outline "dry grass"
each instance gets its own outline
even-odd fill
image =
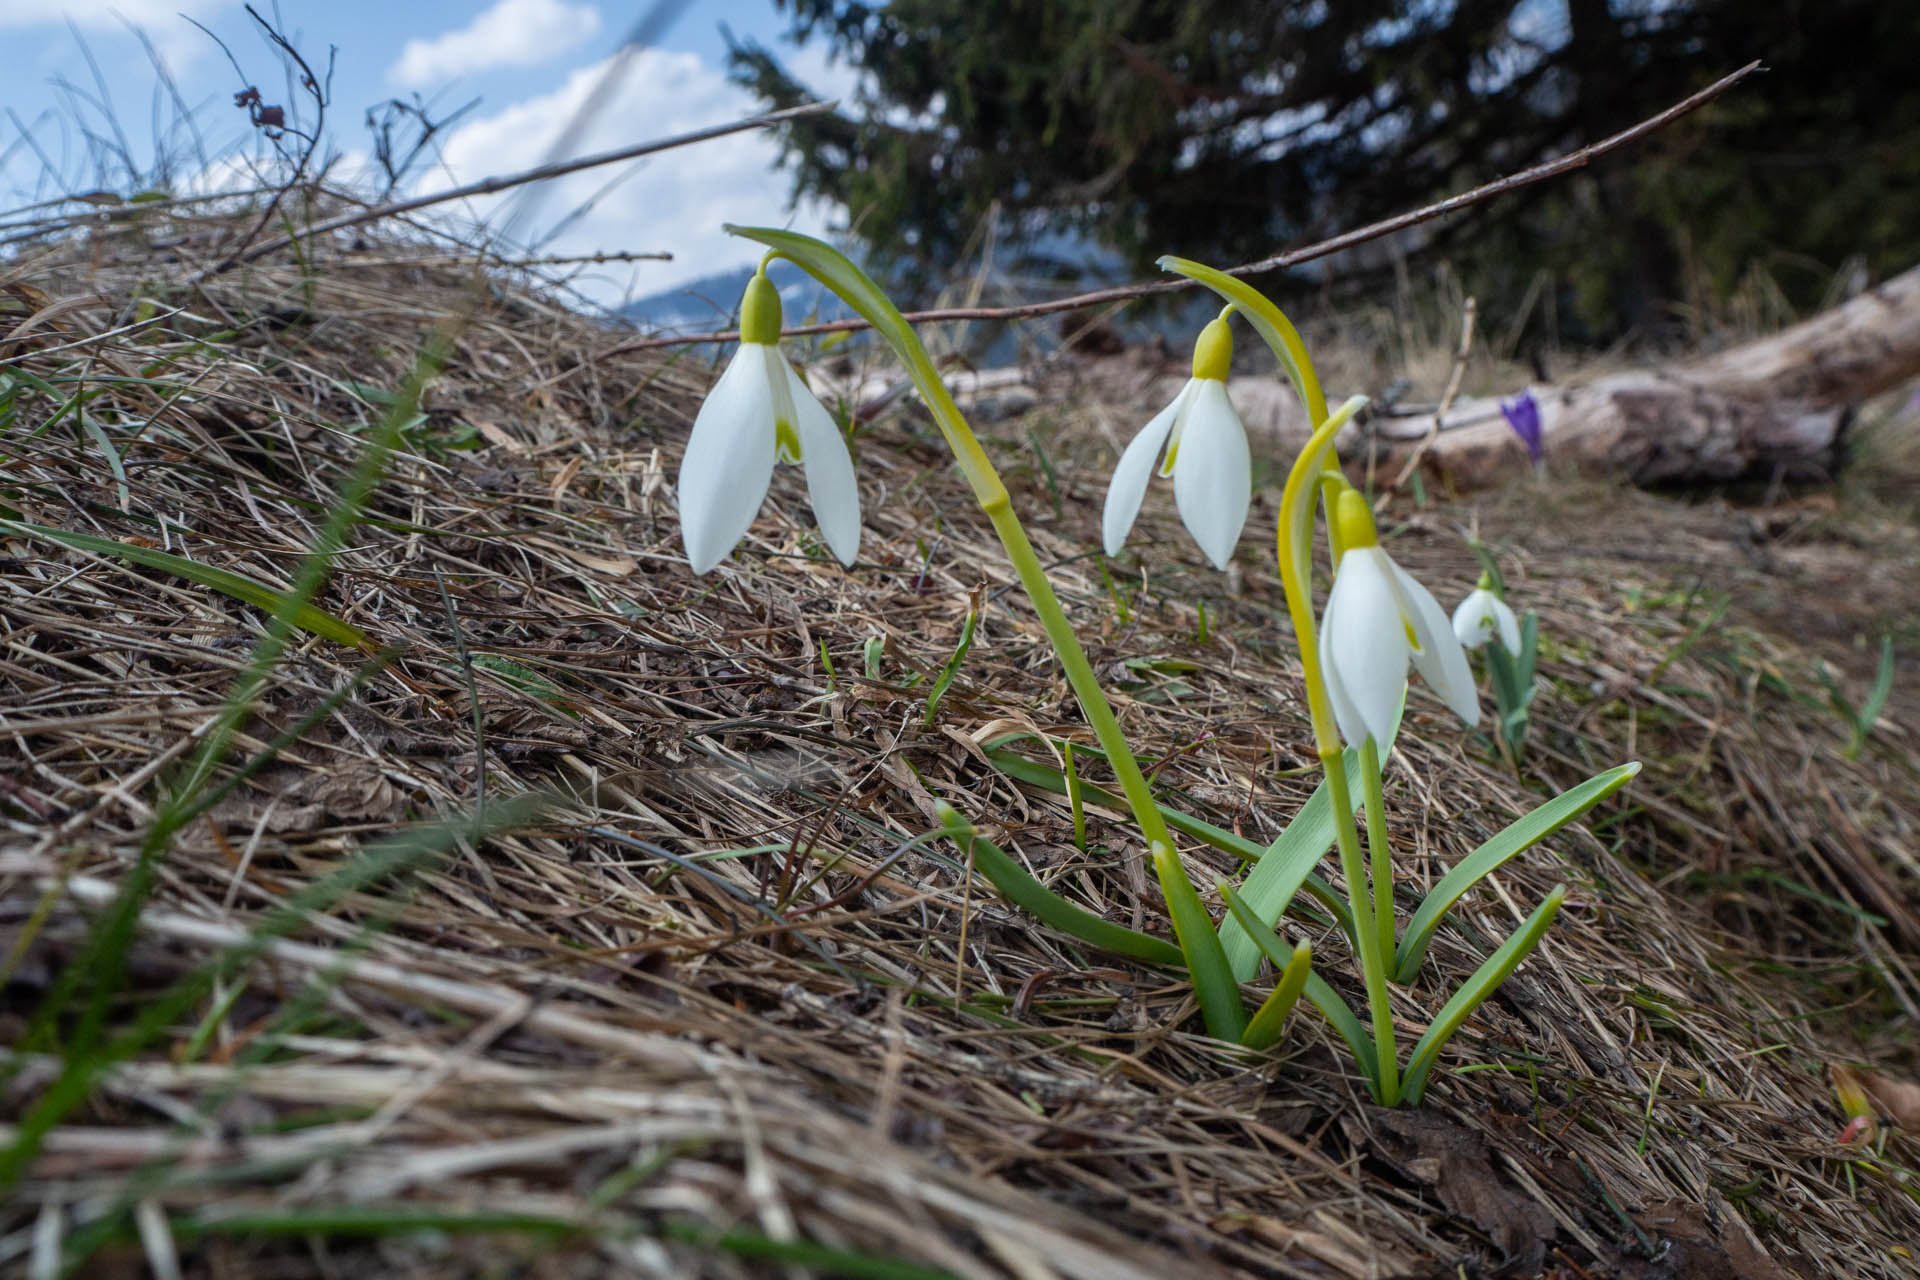
[[[1554,787],[1635,755],[1650,765],[1626,796],[1468,898],[1396,1012],[1411,1030],[1558,879],[1575,897],[1545,945],[1452,1044],[1423,1113],[1373,1109],[1333,1037],[1304,1012],[1277,1054],[1255,1060],[1202,1038],[1187,990],[1158,972],[1109,964],[1003,910],[928,832],[935,798],[950,799],[1085,905],[1165,933],[1164,908],[1118,815],[1092,814],[1092,852],[1074,849],[1066,803],[1005,781],[977,745],[1009,724],[1080,736],[1072,701],[961,483],[911,410],[863,428],[864,561],[845,573],[823,555],[790,471],[739,554],[704,580],[685,571],[668,485],[708,368],[706,353],[600,358],[618,339],[527,281],[497,276],[318,604],[405,655],[173,844],[133,953],[123,1014],[381,832],[470,810],[480,787],[566,796],[544,824],[464,850],[390,898],[354,897],[280,944],[194,1028],[113,1069],[50,1139],[0,1219],[0,1267],[12,1273],[137,1184],[139,1208],[106,1259],[205,1276],[799,1274],[760,1245],[797,1240],[970,1276],[1909,1276],[1920,1223],[1899,1134],[1882,1153],[1841,1147],[1827,1064],[1866,1058],[1911,1071],[1920,931],[1911,659],[1873,745],[1851,764],[1810,671],[1821,656],[1868,680],[1854,634],[1914,624],[1913,530],[1798,504],[1755,513],[1604,490],[1547,486],[1402,515],[1394,553],[1433,584],[1467,581],[1463,522],[1502,548],[1517,600],[1541,610],[1545,649],[1530,768],[1517,779],[1415,697],[1388,784],[1400,864],[1413,891]],[[8,267],[0,371],[85,381],[92,432],[16,385],[0,497],[22,520],[144,544],[284,585],[391,387],[469,279],[451,265],[337,268],[344,242],[175,293],[192,264],[128,236],[62,240]],[[264,621],[257,610],[173,576],[11,535],[0,568],[0,919],[20,955],[0,1006],[12,1042],[129,864],[170,773],[216,712]],[[1091,554],[1109,449],[1096,428],[1138,416],[1065,368],[1041,431],[1055,483],[1015,426],[991,445],[1138,744],[1168,801],[1265,840],[1311,789],[1311,751],[1275,573],[1251,537],[1231,580],[1206,571],[1158,496],[1117,571],[1124,622]],[[281,666],[239,749],[249,755],[349,678],[364,655],[309,636]],[[977,595],[984,626],[931,727],[914,677],[940,670]],[[31,1060],[9,1086],[16,1114],[55,1069]],[[1336,938],[1315,938],[1325,973],[1354,991]],[[387,260],[445,252],[387,239],[361,252]],[[129,331],[144,294],[181,311]],[[1205,879],[1231,868],[1208,850],[1185,851]]]

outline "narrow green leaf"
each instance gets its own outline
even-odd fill
[[[1469,1016],[1504,981],[1540,941],[1566,898],[1567,886],[1559,884],[1508,940],[1502,944],[1449,1000],[1416,1045],[1409,1058],[1403,1084],[1403,1099],[1412,1105],[1420,1102],[1439,1052]]]
[[[92,535],[17,521],[0,520],[1,527],[97,554],[115,556],[135,564],[173,574],[271,612],[279,607],[283,593],[260,581],[159,550]],[[296,626],[334,642],[357,647],[371,647],[369,638],[362,630],[308,603],[294,609],[290,621]]]
[[[1250,864],[1262,864],[1274,850],[1156,801],[1156,807],[1169,827]],[[1014,780],[1066,795],[1066,777],[1061,771],[1008,750],[1005,745],[1034,735],[1017,733],[989,741],[985,749],[989,760]],[[1333,841],[1330,815],[1325,820],[1327,834],[1320,852],[1305,864],[1310,869],[1303,882],[1294,884],[1294,892],[1303,888],[1351,939],[1351,911],[1343,898],[1311,870]],[[1124,812],[1125,798],[1082,780],[1077,782],[1083,801]],[[1251,876],[1246,887],[1253,900],[1263,905],[1279,897],[1269,883],[1283,870],[1277,866],[1256,885]],[[1257,965],[1257,955],[1250,950],[1238,958],[1229,945],[1229,961],[1239,981],[1246,981]],[[1101,755],[1097,747],[1083,743],[1075,749],[1082,754]],[[1279,900],[1273,916],[1276,920],[1292,899],[1291,891],[1286,900]],[[1328,804],[1320,790],[1314,794],[1322,810]],[[1314,808],[1315,800],[1310,799],[1302,814]],[[1223,921],[1223,945],[1226,941],[1228,925]],[[1289,839],[1284,831],[1279,840]]]
[[[1083,854],[1087,849],[1085,813],[1082,788],[1075,763],[1073,745],[1065,742],[1062,746],[1064,765],[1064,782],[1071,813],[1075,845]]]
[[[1169,942],[1115,924],[1070,903],[1037,880],[1021,864],[990,841],[979,835],[964,816],[942,801],[937,810],[943,827],[963,851],[971,853],[974,867],[989,880],[1004,899],[1052,927],[1106,951],[1160,966],[1185,968],[1185,960],[1179,948]]]
[[[1858,722],[1863,733],[1870,733],[1889,697],[1894,676],[1894,651],[1891,633],[1884,635],[1882,649],[1874,686],[1859,711]]]
[[[1286,1020],[1299,1000],[1311,972],[1312,947],[1310,943],[1303,941],[1294,951],[1271,994],[1249,1022],[1243,1037],[1243,1047],[1255,1050],[1263,1050],[1278,1042],[1284,1030]]]
[[[1342,997],[1320,975],[1310,972],[1304,981],[1302,992],[1321,1012],[1346,1042],[1378,1098],[1379,1071],[1375,1041]],[[1293,949],[1256,915],[1246,900],[1222,882],[1218,885],[1226,898],[1230,913],[1242,926],[1261,953],[1284,975],[1292,964]]]
[[[1349,903],[1311,872],[1335,845],[1337,830],[1330,789],[1323,780],[1278,838],[1261,855],[1244,878],[1239,891],[1261,920],[1271,927],[1289,907],[1296,892],[1303,888],[1334,915],[1352,946],[1359,947]],[[1258,951],[1232,915],[1222,922],[1221,940],[1237,979],[1247,981],[1258,966]],[[1393,748],[1405,709],[1405,689],[1387,741],[1379,750],[1383,761]],[[1349,748],[1342,755],[1349,776],[1357,775],[1361,769],[1360,754]]]
[[[1641,769],[1639,762],[1629,762],[1600,774],[1544,804],[1510,824],[1461,861],[1436,884],[1410,920],[1399,947],[1394,968],[1395,981],[1409,984],[1417,974],[1438,926],[1446,913],[1469,888],[1518,854],[1561,829],[1632,779]]]
[[[89,414],[82,410],[77,414],[82,427],[100,450],[114,478],[121,509],[126,510],[130,503],[130,491],[124,466],[119,453],[101,425]]]
[[[1240,887],[1239,896],[1249,905],[1258,920],[1271,929],[1309,879],[1318,879],[1313,872],[1335,843],[1336,830],[1329,789],[1322,782],[1284,830],[1251,866]],[[1237,981],[1249,980],[1257,969],[1261,952],[1254,937],[1240,924],[1237,915],[1232,913],[1221,924],[1221,942]],[[1328,896],[1334,898],[1343,930],[1352,938],[1351,907],[1328,887]]]
[[[933,725],[940,700],[957,675],[972,643],[980,614],[977,609],[970,609],[965,621],[958,645],[934,683],[926,699],[923,726]]]
[[[1246,1026],[1245,1009],[1212,920],[1171,844],[1155,840],[1150,847],[1150,854],[1209,1034],[1237,1045],[1243,1040]]]

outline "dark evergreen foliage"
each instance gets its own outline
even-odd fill
[[[949,265],[996,205],[1016,241],[1068,229],[1121,252],[1140,270],[1165,251],[1242,262],[1391,213],[1595,140],[1635,122],[1756,56],[1771,68],[1717,105],[1580,176],[1499,201],[1429,230],[1419,247],[1448,257],[1491,296],[1517,296],[1543,267],[1561,284],[1563,327],[1596,341],[1660,321],[1671,302],[1732,286],[1751,262],[1762,262],[1796,304],[1817,302],[1843,262],[1859,254],[1875,278],[1920,257],[1920,87],[1908,67],[1920,39],[1920,5],[1868,0],[1564,0],[893,0],[778,0],[796,36],[819,38],[864,73],[868,91],[837,114],[791,122],[785,137],[798,191],[843,201],[859,236],[884,260]],[[776,107],[810,97],[764,46],[736,44],[733,73]]]

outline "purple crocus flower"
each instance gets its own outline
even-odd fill
[[[1530,459],[1536,467],[1545,460],[1539,406],[1530,390],[1517,397],[1500,402],[1501,411],[1510,427],[1526,447]]]

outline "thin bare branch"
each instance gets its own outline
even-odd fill
[[[831,110],[838,103],[832,101],[811,103],[572,160],[552,163],[514,174],[494,177],[437,193],[384,204],[317,222],[293,236],[281,237],[256,246],[229,263],[196,277],[196,281],[230,266],[262,258],[313,236],[411,212],[425,207],[472,196],[491,194],[529,183],[543,181],[598,166],[681,147],[751,129],[767,127],[789,119]]]
[[[1627,129],[1571,153],[1448,198],[1315,243],[1229,269],[1228,275],[1251,276],[1316,260],[1584,167],[1599,157],[1643,139],[1719,97],[1763,67],[1757,59],[1663,111]],[[1127,284],[1048,301],[1002,307],[945,308],[908,313],[905,318],[913,324],[1014,319],[1067,311],[1195,288],[1193,281],[1181,279]],[[688,335],[660,336],[623,343],[605,354],[612,355],[650,348],[737,340],[737,329]],[[797,326],[782,330],[786,337],[858,331],[869,327],[864,320],[854,319]]]

